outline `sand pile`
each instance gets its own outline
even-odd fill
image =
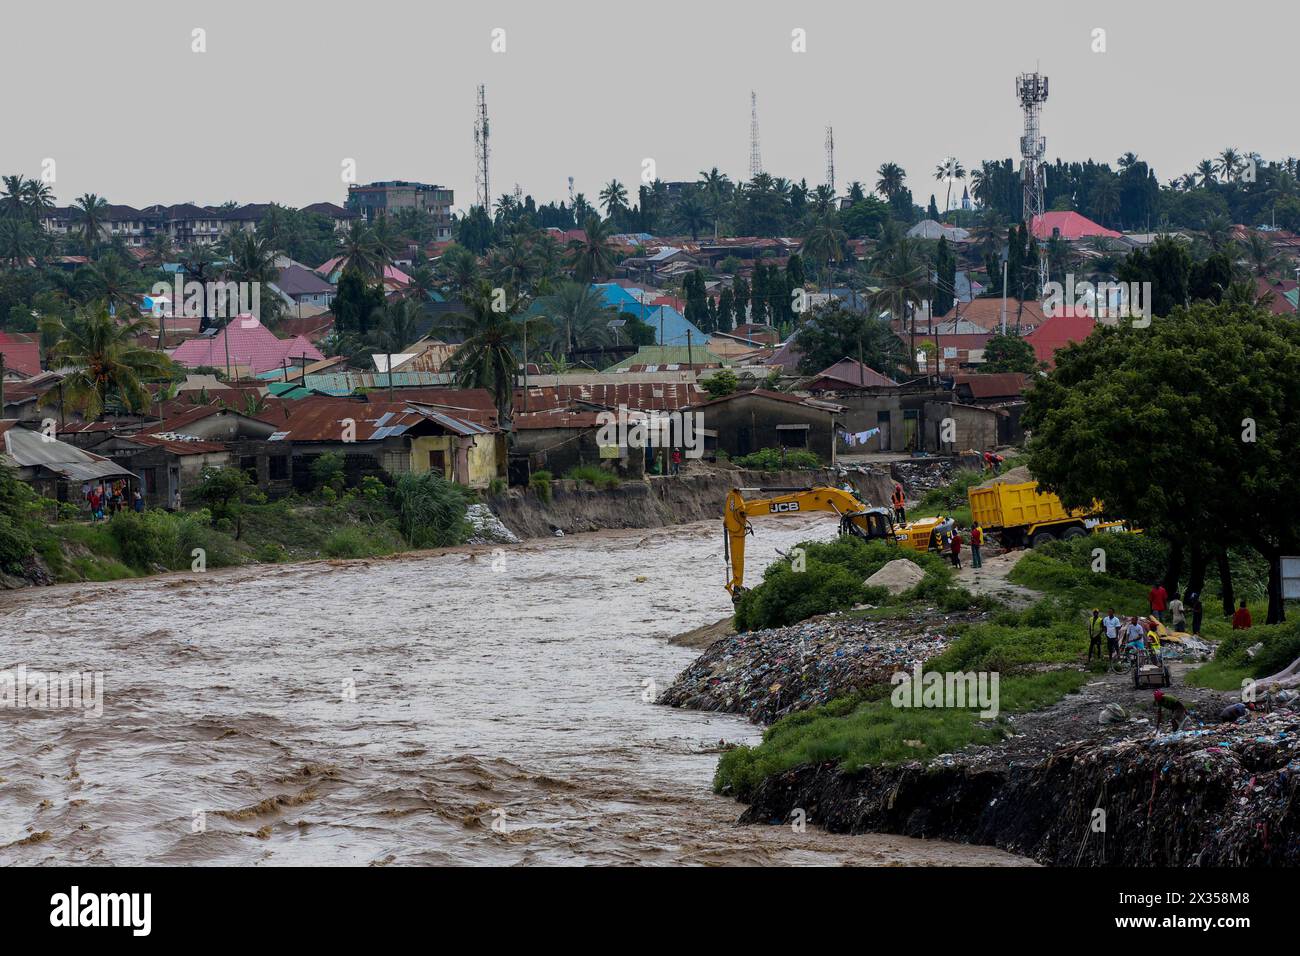
[[[1034,480],[1027,466],[1017,466],[1000,475],[989,479],[975,486],[982,489],[1001,484],[1018,484],[1030,482]]]
[[[890,561],[865,580],[865,585],[869,587],[883,587],[893,594],[899,594],[913,587],[921,581],[925,573],[917,563],[901,558]]]

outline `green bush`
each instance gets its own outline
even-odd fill
[[[287,560],[288,554],[283,545],[278,542],[264,542],[255,552],[257,560],[262,563],[278,563]]]
[[[553,476],[550,471],[542,469],[532,473],[529,479],[529,487],[535,491],[543,502],[550,502],[552,495],[552,486]]]
[[[501,495],[505,493],[507,489],[507,483],[505,479],[498,477],[491,479],[488,488],[488,495],[493,497]]]
[[[0,512],[0,570],[11,573],[21,573],[25,563],[35,551],[35,544],[30,534],[8,515]]]
[[[1164,577],[1170,552],[1166,543],[1154,535],[1117,533],[1118,534],[1092,535],[1053,542],[1039,549],[1043,555],[1060,560],[1074,567],[1091,573],[1094,549],[1101,548],[1105,551],[1106,574],[1150,585]]]
[[[782,470],[797,470],[816,469],[822,467],[821,461],[816,454],[805,450],[792,449],[766,448],[748,455],[731,459],[734,464],[741,469],[758,470],[768,472]]]
[[[412,548],[445,547],[462,543],[470,536],[472,529],[466,518],[466,508],[476,499],[471,491],[432,472],[419,474],[405,474],[398,478],[391,492],[399,529],[403,537]]]
[[[620,482],[618,476],[596,465],[590,464],[584,464],[573,467],[564,475],[566,479],[589,483],[595,487],[602,489],[617,487]]]
[[[344,461],[340,455],[330,452],[321,455],[311,463],[310,468],[314,487],[322,490],[328,488],[332,489],[336,495],[342,492],[345,484]]]
[[[810,561],[803,572],[794,571],[789,562],[782,561],[770,566],[761,586],[743,594],[736,607],[735,626],[740,631],[786,626],[816,615],[849,608],[861,600],[864,590],[861,578],[844,567]]]
[[[372,556],[378,552],[362,533],[357,528],[342,528],[332,533],[323,546],[323,552],[327,557],[347,559],[359,558]]]

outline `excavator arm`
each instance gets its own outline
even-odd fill
[[[840,516],[842,533],[849,533],[865,538],[898,541],[903,537],[895,531],[890,513],[881,508],[870,508],[851,493],[834,487],[818,487],[809,489],[732,489],[725,498],[723,519],[724,529],[724,548],[728,569],[727,590],[735,601],[743,593],[746,535],[753,533],[750,518],[761,516],[782,516],[810,512],[830,512]],[[743,493],[747,490],[763,492],[780,491],[784,493],[773,496],[746,500]]]

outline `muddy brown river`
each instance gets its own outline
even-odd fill
[[[667,636],[717,620],[728,612],[717,522],[654,531],[610,532],[385,560],[256,567],[0,593],[0,670],[104,672],[103,715],[87,717],[69,709],[0,707],[0,864],[867,864],[1020,864],[1026,861],[996,850],[886,836],[837,836],[811,828],[734,826],[741,805],[709,792],[719,740],[756,742],[759,731],[738,717],[673,710],[649,702],[697,653],[668,643]],[[833,536],[834,522],[764,526],[751,546],[750,576],[798,539]]]

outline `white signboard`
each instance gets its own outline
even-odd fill
[[[1300,556],[1284,556],[1280,558],[1282,581],[1282,598],[1287,599],[1300,599]]]

